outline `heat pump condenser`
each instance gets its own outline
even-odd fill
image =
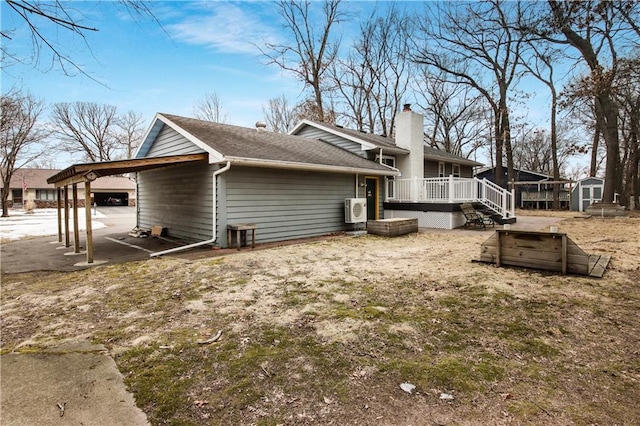
[[[345,223],[362,223],[367,221],[367,209],[366,198],[349,198],[345,200]]]

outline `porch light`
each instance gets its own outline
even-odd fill
[[[84,174],[84,178],[88,181],[91,182],[98,178],[98,174],[94,171],[92,170]]]

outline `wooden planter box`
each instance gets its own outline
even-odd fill
[[[590,255],[586,253],[564,233],[557,233],[517,230],[496,230],[495,234],[482,244],[479,262],[495,263],[499,267],[505,265],[559,272],[563,274],[567,273],[597,277],[602,277],[611,257],[604,255]]]
[[[367,221],[367,233],[389,237],[393,237],[418,232],[418,218],[393,218],[391,219],[386,219],[370,221]]]

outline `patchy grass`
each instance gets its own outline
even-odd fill
[[[427,417],[435,424],[640,424],[640,302],[638,257],[640,218],[605,220],[566,218],[559,227],[588,252],[608,252],[614,257],[604,279],[557,275],[521,269],[503,269],[471,263],[490,232],[458,231],[433,231],[392,239],[373,237],[336,239],[254,252],[245,251],[223,258],[186,261],[170,257],[69,273],[35,273],[3,276],[1,352],[36,351],[68,339],[86,339],[107,345],[134,396],[153,424],[199,425],[210,424],[422,424]],[[412,396],[398,386],[406,381],[417,386]],[[223,335],[216,343],[199,344],[221,330]],[[453,400],[439,399],[443,392],[454,396]]]

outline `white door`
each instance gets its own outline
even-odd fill
[[[601,201],[602,197],[602,185],[582,185],[580,193],[580,211],[583,212],[588,206],[597,201]]]

